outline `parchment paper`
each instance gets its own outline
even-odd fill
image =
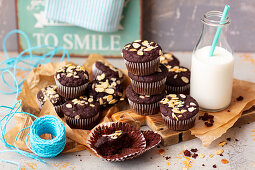
[[[63,153],[80,151],[88,148],[86,145],[86,140],[90,130],[72,129],[67,125],[64,118],[60,118],[55,111],[53,105],[48,101],[46,101],[41,111],[36,102],[36,95],[40,89],[49,85],[55,84],[54,77],[55,72],[61,67],[72,62],[62,62],[60,63],[51,63],[43,65],[33,69],[29,74],[26,79],[23,85],[20,95],[18,96],[18,100],[21,99],[22,101],[22,110],[26,112],[31,113],[39,117],[46,115],[52,115],[56,116],[64,123],[66,132],[67,139],[67,143],[63,152]],[[24,114],[15,114],[16,126],[6,133],[5,137],[7,142],[13,145],[18,132],[25,127],[29,126],[33,123],[33,119],[29,116]],[[119,111],[118,107],[122,107],[123,102],[119,102],[119,103],[109,108],[106,108],[101,114],[101,118],[100,122],[107,122],[112,121],[111,117],[113,113],[115,113]],[[18,147],[23,150],[30,151],[26,145],[26,137],[29,131],[29,129],[22,132],[19,136],[17,142]],[[104,58],[99,55],[91,55],[84,64],[86,69],[90,74],[91,72],[92,64],[98,60],[104,60]],[[124,82],[123,84],[124,90],[130,82],[128,78],[124,75]],[[42,137],[48,140],[51,136],[47,135]]]
[[[208,145],[227,131],[238,119],[243,111],[248,109],[255,104],[255,84],[250,82],[234,80],[232,101],[230,106],[226,110],[215,113],[208,113],[214,115],[214,125],[211,127],[205,127],[204,121],[197,119],[195,125],[191,130],[192,134],[201,139],[204,145]],[[41,111],[36,102],[36,95],[41,88],[49,85],[56,84],[53,77],[57,69],[67,64],[67,62],[62,62],[60,63],[51,63],[34,68],[29,74],[24,83],[18,99],[22,99],[22,110],[40,117],[44,115],[53,115],[58,116],[55,111],[51,103],[47,100]],[[67,138],[68,138],[66,146],[63,153],[80,151],[88,148],[86,145],[86,139],[90,131],[88,130],[72,129],[66,124],[65,119],[58,118],[65,124]],[[32,124],[33,120],[31,117],[23,114],[17,114],[15,117],[17,122],[15,127],[10,130],[5,136],[8,143],[13,144],[17,134],[20,130]],[[111,107],[106,109],[102,112],[102,116],[100,122],[107,122],[112,121],[111,115],[119,111],[128,108],[127,102],[123,101]],[[98,60],[105,60],[101,55],[92,54],[86,61],[84,65],[89,74],[91,73],[92,65]],[[26,130],[20,134],[17,141],[17,146],[23,150],[29,151],[25,142],[26,136],[29,130]],[[130,83],[130,79],[128,78],[126,70],[122,70],[124,74],[124,90]],[[241,101],[235,101],[238,96],[242,96],[245,98]],[[205,113],[203,112],[199,112],[198,117]],[[226,111],[230,109],[230,113]],[[125,90],[124,92],[124,98],[125,96]]]

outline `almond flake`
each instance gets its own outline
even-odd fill
[[[139,55],[143,55],[143,52],[142,51],[138,51],[137,54]]]
[[[204,158],[205,156],[205,155],[201,153],[197,155],[201,158]]]
[[[178,74],[174,75],[174,79],[176,79],[178,75],[176,75]]]
[[[225,151],[222,149],[218,150],[217,149],[215,153],[218,155],[220,155]]]
[[[188,109],[189,112],[192,112],[197,108],[191,107],[189,108]]]
[[[159,49],[159,54],[160,56],[163,55],[162,51],[160,50]]]
[[[138,51],[135,49],[131,49],[128,51]]]
[[[57,74],[57,79],[60,79],[60,74]]]
[[[186,95],[182,94],[179,95],[183,98],[186,98]]]
[[[80,115],[76,115],[75,118],[76,119],[80,119]]]
[[[188,78],[183,76],[182,78],[181,76],[182,81],[186,83],[189,83],[189,79]]]
[[[95,91],[98,92],[103,92],[104,90],[104,88],[95,88]]]
[[[192,102],[191,101],[190,106],[196,106],[196,104]]]
[[[220,146],[224,147],[223,146],[227,143],[224,141],[222,142],[220,142],[219,145]]]
[[[147,46],[149,46],[149,44],[147,40],[146,40],[142,42],[142,45]]]
[[[141,95],[138,97],[144,99],[146,97]]]
[[[108,88],[104,91],[109,94],[114,94],[114,89],[110,89]]]
[[[139,48],[140,46],[141,45],[137,43],[133,43],[132,46],[135,48]]]
[[[121,99],[120,97],[120,101],[124,101],[126,99],[122,97]]]
[[[69,104],[66,104],[67,109],[68,108],[72,108],[72,106],[69,102]]]
[[[109,104],[113,104],[117,102],[117,101],[118,100],[114,99],[110,101]]]
[[[113,96],[112,95],[108,95],[106,99],[107,99],[108,102],[112,100],[113,98]]]
[[[116,81],[117,84],[121,84],[121,81],[119,80]]]
[[[95,105],[94,104],[90,104],[91,107],[95,107]]]
[[[99,104],[102,105],[103,105],[103,99],[101,98],[99,98]]]
[[[89,102],[93,102],[93,98],[89,98],[88,101]]]

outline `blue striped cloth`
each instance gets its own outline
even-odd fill
[[[45,14],[48,19],[67,23],[83,27],[91,30],[103,32],[113,32],[118,30],[122,12],[125,0],[46,0],[45,7]]]

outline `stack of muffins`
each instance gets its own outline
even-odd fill
[[[137,40],[133,42],[126,45],[125,46],[122,51],[124,60],[128,71],[128,75],[131,80],[131,85],[127,87],[126,92],[127,97],[131,108],[141,115],[150,115],[155,114],[159,112],[159,103],[161,99],[165,96],[165,85],[168,72],[166,66],[160,63],[160,57],[162,54],[162,50],[160,46],[154,42]]]
[[[188,95],[189,93],[190,75],[190,71],[188,68],[181,66],[179,61],[172,53],[162,54],[162,50],[160,46],[153,42],[137,40],[124,46],[122,52],[131,82],[131,85],[126,90],[126,95],[127,95],[130,107],[138,113],[142,115],[147,115],[156,114],[160,111],[163,119],[170,129],[175,130],[186,130],[191,128],[194,124],[196,116],[199,110],[199,106],[195,99]]]
[[[100,111],[106,107],[116,103],[120,100],[123,94],[123,89],[121,83],[123,76],[122,72],[111,65],[100,62],[96,62],[95,65],[99,65],[100,67],[94,66],[94,71],[92,71],[92,75],[96,78],[90,82],[88,73],[83,66],[77,66],[69,64],[59,69],[54,76],[56,85],[51,85],[44,88],[40,90],[37,94],[37,99],[38,105],[41,109],[47,99],[53,104],[57,113],[60,117],[65,117],[67,123],[71,128],[86,129],[90,129],[94,127],[97,123],[100,116]]]

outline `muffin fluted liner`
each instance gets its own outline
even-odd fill
[[[107,122],[109,123],[104,123],[100,124],[94,128],[92,130],[89,135],[87,139],[87,143],[88,145],[97,156],[107,160],[108,161],[123,161],[127,159],[129,159],[133,156],[143,151],[146,147],[146,141],[142,132],[138,130],[134,127],[127,123],[119,122]],[[104,156],[99,153],[94,146],[98,139],[104,135],[108,135],[113,133],[118,130],[122,130],[124,132],[128,133],[129,136],[133,139],[134,143],[128,148],[123,148],[121,153],[109,156]]]
[[[168,118],[170,117],[165,116],[161,113],[163,119],[167,125],[169,129],[171,129],[177,131],[182,131],[187,130],[193,127],[195,122],[196,116],[195,114],[193,117],[192,117],[188,119],[183,120],[179,120]]]
[[[81,118],[77,119],[70,117],[69,117],[65,115],[64,116],[68,125],[72,128],[81,129],[89,130],[93,128],[93,127],[97,121],[99,117],[99,111],[96,115],[90,118]]]
[[[165,89],[166,78],[163,79],[159,81],[149,83],[136,81],[131,79],[131,81],[132,89],[137,93],[143,95],[154,95],[161,94]]]
[[[71,87],[63,86],[56,78],[57,77],[53,77],[56,79],[55,80],[57,87],[57,92],[62,96],[68,99],[72,99],[80,96],[84,94],[87,87],[89,83],[90,82],[88,82],[83,85],[75,87]]]
[[[190,88],[190,84],[184,86],[174,87],[176,86],[171,86],[166,84],[165,89],[166,87],[167,93],[168,94],[186,94],[187,92]]]
[[[62,110],[62,109],[64,105],[63,103],[62,105],[60,105],[54,106],[54,108],[59,117],[63,117],[64,116]],[[42,103],[37,99],[39,98],[36,98],[36,102],[37,102],[39,108],[42,109],[42,105],[43,107]]]
[[[158,113],[160,109],[159,108],[159,102],[152,103],[146,104],[142,103],[138,103],[132,102],[132,101],[128,99],[129,104],[130,108],[131,108],[137,113],[141,115],[151,115],[156,114]]]
[[[135,75],[138,75],[143,76],[152,74],[157,71],[158,71],[159,66],[160,62],[160,58],[159,57],[155,59],[147,62],[140,62],[142,63],[136,62],[131,62],[124,59],[124,61],[128,71],[129,72]]]

